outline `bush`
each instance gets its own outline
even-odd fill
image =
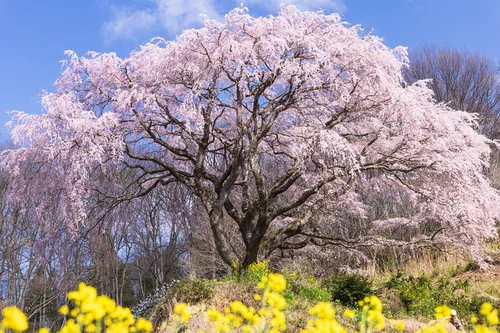
[[[301,286],[299,288],[299,295],[300,295],[311,301],[322,302],[329,302],[331,299],[330,293],[326,289],[317,287],[313,287]]]
[[[462,281],[452,281],[448,278],[444,277],[434,282],[426,275],[415,276],[396,273],[386,285],[388,292],[394,292],[400,300],[405,314],[430,318],[434,315],[434,311],[437,306],[444,304],[456,310],[462,318],[466,318],[478,312],[482,303],[488,301],[476,295],[469,295],[470,285],[468,280]]]
[[[178,283],[171,287],[168,293],[171,299],[175,299],[179,302],[183,302],[187,303],[192,304],[209,301],[213,296],[215,281],[211,280],[203,279],[198,280],[185,280]]]
[[[329,293],[332,300],[336,301],[337,300],[343,305],[352,307],[356,305],[356,302],[363,299],[367,296],[373,295],[374,292],[372,282],[368,277],[363,276],[356,274],[341,275],[336,274],[327,278],[324,282],[324,286]]]
[[[287,288],[284,293],[285,299],[293,304],[296,296],[300,296],[315,304],[319,302],[328,302],[332,300],[328,291],[322,287],[320,282],[313,275],[306,273],[301,273],[291,272],[283,268],[282,273],[286,280],[287,284]]]

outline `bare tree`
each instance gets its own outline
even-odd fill
[[[176,183],[169,186],[155,189],[150,196],[140,198],[133,201],[129,219],[131,219],[129,241],[134,249],[133,263],[136,268],[135,276],[140,281],[141,289],[143,289],[145,279],[149,280],[154,291],[174,279],[180,278],[183,274],[183,266],[186,260],[190,238],[189,221],[192,217],[193,196],[186,188]],[[143,290],[144,294],[152,290]]]
[[[498,64],[492,59],[479,53],[447,47],[443,47],[427,44],[410,53],[410,64],[405,73],[405,78],[410,84],[419,80],[432,79],[428,86],[433,90],[436,101],[447,103],[451,108],[478,114],[481,131],[490,138],[500,138],[500,80],[498,80],[499,70]]]

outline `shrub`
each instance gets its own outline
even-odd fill
[[[342,275],[336,274],[327,278],[324,282],[324,286],[329,293],[332,300],[337,300],[343,305],[352,307],[359,301],[374,293],[372,281],[367,277],[356,274],[352,274]]]
[[[400,299],[405,314],[430,318],[433,316],[435,308],[442,304],[444,304],[456,310],[462,318],[466,318],[478,312],[481,306],[486,300],[476,295],[469,295],[470,285],[468,280],[462,281],[452,281],[448,278],[444,277],[434,282],[426,275],[415,276],[396,273],[387,283],[388,292],[394,292],[396,296]],[[458,290],[462,292],[455,292]]]
[[[330,293],[326,289],[318,287],[314,287],[300,286],[299,289],[299,295],[300,295],[311,301],[322,302],[329,302],[331,299]]]
[[[198,280],[185,280],[178,283],[171,287],[167,294],[172,298],[180,302],[192,304],[209,301],[213,296],[215,281],[206,279],[202,279]]]
[[[296,296],[300,296],[315,304],[318,302],[327,302],[332,301],[328,290],[322,287],[320,281],[310,274],[306,273],[299,274],[295,272],[291,272],[286,269],[282,269],[282,275],[286,278],[288,288],[284,291],[284,295],[287,301],[293,304]]]

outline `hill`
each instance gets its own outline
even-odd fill
[[[403,324],[405,332],[415,332],[435,319],[436,308],[440,305],[445,305],[456,310],[465,328],[472,331],[475,324],[471,321],[471,317],[479,315],[483,303],[489,302],[497,309],[500,305],[500,265],[492,265],[486,270],[473,270],[473,265],[461,264],[438,268],[427,273],[399,272],[371,277],[356,275],[335,275],[317,278],[305,271],[295,272],[284,270],[280,272],[286,280],[287,288],[281,293],[286,301],[286,307],[282,310],[286,320],[286,332],[300,332],[307,328],[308,321],[311,317],[309,310],[323,302],[331,304],[335,312],[339,324],[351,331],[359,330],[358,324],[363,317],[363,307],[358,304],[358,300],[367,300],[366,296],[375,295],[379,297],[383,306],[383,313],[386,318],[384,331],[394,331]],[[157,331],[162,333],[181,332],[217,331],[207,318],[214,315],[214,309],[223,316],[234,312],[232,302],[240,301],[251,309],[260,309],[262,300],[255,296],[263,293],[258,287],[259,281],[270,272],[266,263],[258,263],[240,276],[229,276],[216,280],[202,279],[181,281],[169,289],[165,298],[153,306],[149,314]],[[187,303],[191,318],[187,323],[180,323],[174,312],[175,305],[183,302]],[[447,324],[446,329],[451,332],[456,330],[451,324]]]

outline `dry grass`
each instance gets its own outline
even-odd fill
[[[260,302],[255,300],[253,296],[257,293],[260,293],[256,286],[246,282],[226,281],[221,281],[215,286],[214,291],[214,296],[211,302],[210,301],[210,306],[215,307],[217,310],[222,311],[232,302],[238,300],[249,306],[256,308],[260,306]]]
[[[500,281],[500,265],[490,265],[489,269],[483,270],[468,271],[453,278],[453,280],[458,280],[462,281],[467,280],[470,282],[471,288],[471,293],[475,294],[475,295],[489,299],[491,302],[499,304],[500,300],[500,284],[497,282]]]

